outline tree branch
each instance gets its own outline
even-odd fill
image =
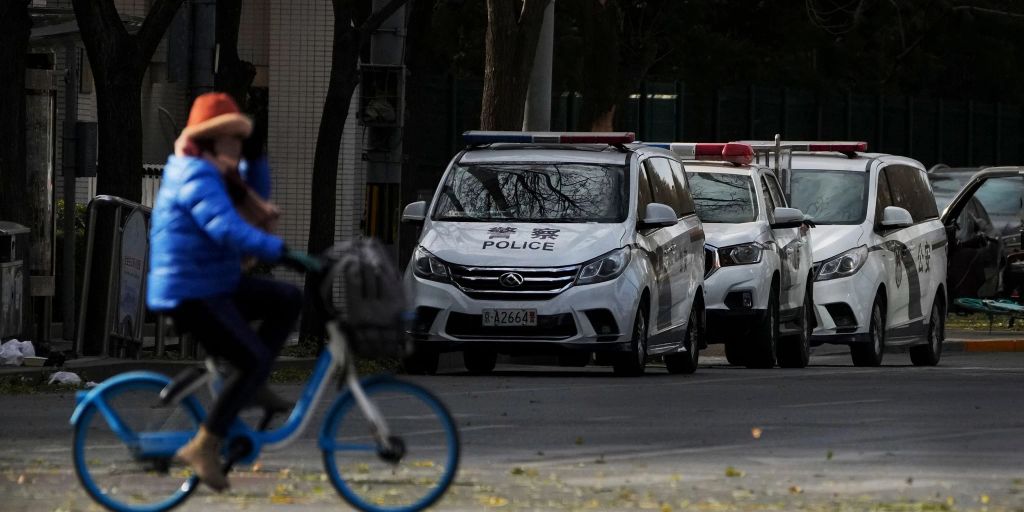
[[[988,8],[979,7],[971,5],[972,6],[955,6],[951,7],[951,10],[956,11],[961,11],[965,10],[967,11],[988,14],[1018,18],[1024,18],[1024,14]]]
[[[359,28],[359,40],[361,46],[368,44],[370,38],[375,31],[401,7],[409,0],[390,0],[386,5],[379,10],[373,13]]]
[[[176,14],[183,0],[155,0],[150,9],[136,37],[140,53],[137,57],[148,64],[171,22]]]

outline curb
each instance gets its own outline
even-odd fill
[[[89,380],[99,382],[115,375],[129,371],[144,370],[153,371],[172,376],[185,368],[202,364],[200,360],[142,360],[104,359],[70,360],[62,367],[10,367],[0,369],[0,378],[24,376],[28,377],[42,375],[47,376],[58,371],[66,371],[78,374],[84,382]],[[275,361],[273,370],[292,369],[310,369],[314,367],[316,359],[312,358],[283,357]]]
[[[946,340],[943,345],[943,350],[951,352],[993,353],[1008,352],[1024,352],[1024,340],[1020,339],[995,339],[993,340],[979,340],[975,341],[961,340]]]

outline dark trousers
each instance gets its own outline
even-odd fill
[[[279,353],[301,310],[302,294],[296,287],[277,281],[243,276],[234,294],[183,301],[171,314],[180,331],[193,333],[208,354],[229,361],[237,370],[226,381],[206,421],[206,428],[222,438],[238,414],[269,377],[273,362]],[[263,320],[257,331],[248,322]]]

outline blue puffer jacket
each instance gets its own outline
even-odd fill
[[[226,186],[216,167],[201,158],[171,156],[166,164],[152,214],[150,237],[150,258],[147,288],[147,306],[154,311],[172,310],[184,299],[211,297],[230,293],[236,288],[240,278],[242,257],[251,255],[265,261],[275,262],[281,257],[284,247],[283,241],[250,225],[238,215],[227,192]],[[245,161],[239,170],[251,187],[264,198],[269,198],[270,181],[266,159],[262,159],[250,166]]]

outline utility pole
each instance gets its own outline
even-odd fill
[[[554,10],[555,0],[549,0],[545,11],[530,79],[525,108],[523,127],[524,131],[546,131],[550,130],[554,28]]]
[[[77,131],[79,78],[78,59],[78,49],[76,44],[69,42],[66,46],[65,99],[65,108],[63,154],[62,160],[64,212],[63,224],[62,301],[62,339],[67,340],[75,339],[76,305],[75,269],[76,247],[76,155]]]

